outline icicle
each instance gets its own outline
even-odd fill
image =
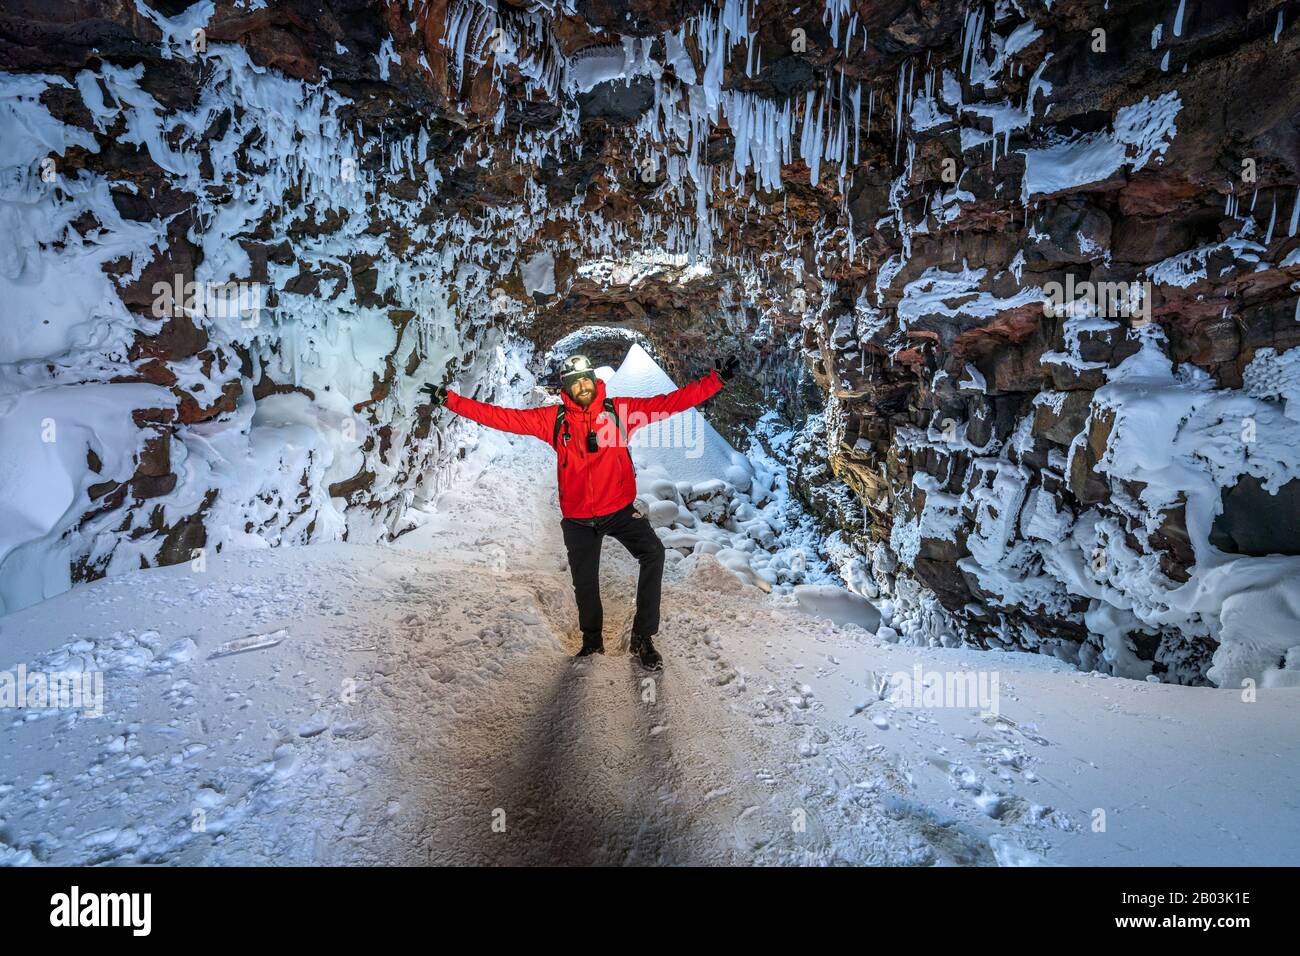
[[[898,86],[896,98],[895,141],[895,152],[894,161],[897,165],[901,138],[902,114],[903,105],[905,64],[900,64]]]
[[[811,116],[814,104],[815,90],[809,90],[806,95],[803,114],[801,135],[799,147],[799,155],[807,162],[810,156],[811,150],[810,138],[812,130],[812,123]]]
[[[854,141],[853,156],[853,163],[855,167],[859,164],[859,146],[861,127],[860,129],[861,85],[859,82],[856,87],[852,98],[853,106]],[[1297,208],[1300,209],[1300,202],[1297,202]]]
[[[812,154],[810,164],[810,182],[812,186],[816,186],[818,181],[822,151],[824,120],[824,110],[819,108],[817,112],[817,123],[812,139]]]
[[[1293,205],[1293,209],[1289,225],[1288,236],[1292,237],[1296,236],[1298,227],[1300,227],[1300,187],[1298,187],[1296,198]]]
[[[847,162],[848,152],[846,147],[847,133],[841,115],[837,139],[837,151],[840,162],[839,175],[838,173],[839,187],[843,193],[843,180],[847,171]]]

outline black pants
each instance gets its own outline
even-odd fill
[[[564,518],[561,523],[579,612],[579,625],[585,637],[599,639],[602,634],[603,612],[599,589],[599,562],[603,536],[609,535],[617,539],[637,560],[640,566],[636,598],[636,610],[632,630],[636,635],[651,636],[658,632],[662,579],[665,549],[645,516],[635,517],[635,504],[612,514],[586,519]]]

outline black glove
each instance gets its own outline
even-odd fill
[[[443,385],[434,385],[430,383],[425,383],[419,391],[430,396],[431,401],[434,407],[439,407],[445,404],[447,399],[447,388]]]
[[[715,358],[714,365],[716,370],[721,378],[725,381],[730,380],[734,375],[739,363],[738,356],[732,355],[725,359]]]

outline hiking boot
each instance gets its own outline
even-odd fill
[[[584,634],[583,639],[582,648],[573,656],[578,657],[584,657],[596,653],[604,654],[603,640],[601,635],[597,635],[593,636]]]
[[[638,657],[643,667],[652,670],[662,669],[662,660],[661,656],[654,647],[650,636],[632,634],[629,647],[630,653]]]

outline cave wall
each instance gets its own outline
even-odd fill
[[[897,177],[864,177],[847,193],[857,242],[869,252],[866,271],[841,254],[821,270],[827,292],[804,324],[807,355],[832,402],[826,432],[832,468],[867,504],[885,581],[902,565],[939,599],[964,637],[989,647],[1031,648],[1124,676],[1231,685],[1275,671],[1294,642],[1299,542],[1276,521],[1267,552],[1236,547],[1222,525],[1261,524],[1270,509],[1238,485],[1256,486],[1282,512],[1297,463],[1296,378],[1300,112],[1294,4],[1162,4],[975,4],[954,21],[929,20],[928,67],[900,67],[900,100],[889,118],[900,131]]]
[[[405,510],[444,475],[465,433],[418,401],[422,380],[522,397],[548,349],[583,324],[623,327],[648,336],[678,379],[702,373],[715,354],[739,351],[753,400],[736,421],[776,401],[803,430],[783,446],[797,461],[794,484],[823,516],[848,585],[894,605],[897,639],[1037,650],[1120,675],[1225,684],[1266,677],[1296,640],[1295,543],[1284,520],[1259,528],[1265,498],[1283,514],[1297,475],[1296,369],[1300,147],[1296,0],[851,0],[750,2],[381,0],[32,3],[0,10],[0,111],[6,129],[0,213],[15,241],[1,264],[3,441],[28,444],[6,487],[42,490],[15,497],[0,554],[0,597],[10,607],[73,581],[127,567],[184,560],[198,547],[400,534]],[[256,318],[209,309],[158,315],[158,282],[256,283]],[[1142,295],[1064,306],[1056,292],[1088,283]],[[648,257],[669,267],[627,281]],[[74,440],[43,441],[47,419]]]
[[[286,28],[306,23],[307,8],[247,11],[239,5],[162,5],[8,3],[0,19],[0,114],[4,126],[0,206],[7,246],[0,270],[0,440],[6,463],[0,471],[0,610],[13,610],[85,580],[121,570],[204,559],[224,547],[392,538],[408,528],[407,509],[445,484],[467,437],[455,422],[435,421],[419,384],[456,378],[479,396],[526,394],[525,351],[507,333],[513,309],[493,305],[486,285],[502,249],[477,248],[458,233],[464,221],[433,198],[463,136],[425,123],[395,85],[369,95],[321,78],[339,64],[334,42]],[[345,7],[316,27],[359,45],[383,27],[383,8]],[[529,210],[515,203],[482,209],[477,228],[506,235],[505,222],[528,223]],[[372,58],[356,81],[380,69]]]

